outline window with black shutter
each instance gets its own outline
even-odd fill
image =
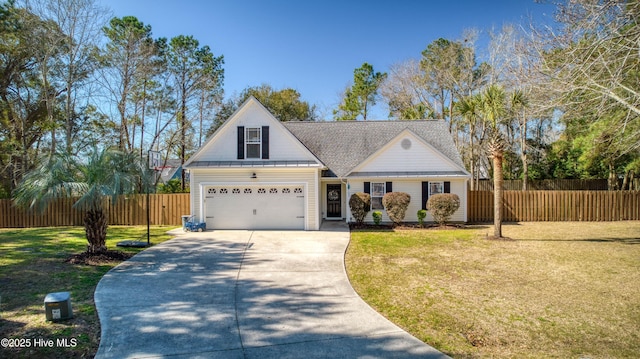
[[[237,129],[237,159],[244,159],[245,157],[244,152],[245,146],[244,139],[245,131],[244,126],[238,126]]]
[[[262,126],[262,159],[269,159],[269,126]]]

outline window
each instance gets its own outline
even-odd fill
[[[384,196],[385,192],[385,184],[384,182],[378,183],[372,182],[371,185],[371,208],[372,210],[377,209],[384,209],[382,202],[382,197]]]
[[[261,128],[246,128],[246,158],[261,158]]]
[[[431,196],[437,194],[444,193],[444,182],[429,182],[429,196]]]

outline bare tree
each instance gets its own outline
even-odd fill
[[[540,60],[540,71],[547,79],[547,91],[553,91],[559,100],[558,107],[563,110],[565,122],[588,118],[587,123],[582,124],[583,136],[591,138],[592,148],[584,148],[593,152],[600,161],[605,160],[609,169],[610,189],[617,187],[616,167],[618,162],[632,154],[637,157],[640,149],[640,82],[637,70],[640,66],[640,1],[611,0],[607,1],[569,0],[558,2],[556,19],[561,26],[553,27],[530,26],[531,32],[536,41],[531,43]]]
[[[62,53],[60,57],[63,63],[64,102],[63,103],[65,143],[67,152],[73,152],[74,135],[81,124],[79,122],[83,117],[79,115],[78,107],[80,101],[84,101],[81,105],[86,105],[89,101],[87,95],[89,91],[88,86],[91,82],[93,74],[98,65],[96,49],[102,35],[101,30],[107,19],[107,10],[98,4],[97,0],[48,0],[36,1],[24,0],[25,6],[44,19],[54,21],[67,39],[67,46],[62,47]]]
[[[418,61],[414,59],[409,60],[392,65],[389,70],[389,74],[380,87],[380,94],[389,107],[389,116],[393,118],[402,119],[417,119],[434,118],[435,112],[433,105],[430,102],[430,95],[427,89],[426,83]]]

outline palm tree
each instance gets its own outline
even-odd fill
[[[119,194],[134,193],[143,178],[146,178],[144,166],[136,155],[125,153],[109,148],[100,149],[94,148],[87,158],[65,153],[57,153],[46,160],[43,164],[26,175],[16,191],[14,197],[15,202],[18,206],[43,211],[52,200],[59,198],[78,198],[72,207],[85,212],[84,223],[88,245],[87,252],[93,254],[103,253],[107,250],[106,243],[106,236],[108,221],[105,211],[105,196],[111,196],[114,202]]]
[[[498,126],[500,121],[506,114],[506,95],[504,90],[499,85],[490,85],[482,94],[482,113],[487,123],[491,126],[490,137],[488,145],[488,151],[493,160],[494,194],[494,238],[502,238],[501,226],[502,222],[503,192],[503,168],[502,170],[503,156],[506,145]]]

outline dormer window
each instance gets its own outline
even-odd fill
[[[269,126],[251,127],[237,126],[237,159],[241,160],[246,159],[269,159]]]
[[[261,158],[261,151],[262,143],[261,128],[246,128],[246,158]]]

